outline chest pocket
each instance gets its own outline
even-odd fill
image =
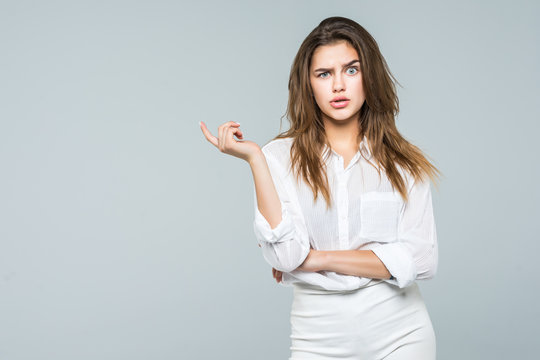
[[[403,202],[398,194],[391,192],[382,192],[374,191],[363,194],[360,203],[361,226],[360,233],[360,237],[368,239],[372,241],[387,242],[397,241],[398,225],[401,208]]]

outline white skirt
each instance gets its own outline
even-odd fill
[[[366,287],[348,291],[330,291],[304,283],[293,283],[293,301],[291,309],[291,356],[288,360],[311,359],[422,360],[436,360],[436,338],[428,312],[416,282],[404,289],[383,281],[371,283]]]

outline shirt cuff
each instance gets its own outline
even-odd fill
[[[282,203],[282,213],[281,211],[282,218],[281,222],[273,230],[266,219],[263,215],[262,215],[257,207],[255,207],[255,212],[254,229],[256,236],[259,241],[265,241],[269,243],[278,243],[293,239],[295,229],[290,214],[284,205]]]
[[[415,281],[417,273],[415,262],[408,249],[399,242],[389,243],[371,249],[375,254],[384,264],[394,279],[384,279],[384,281],[402,288],[409,286]]]

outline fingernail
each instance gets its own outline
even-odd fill
[[[238,122],[234,122],[238,125],[242,125]]]

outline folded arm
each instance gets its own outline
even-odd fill
[[[385,265],[394,278],[385,281],[403,288],[410,285],[416,280],[430,279],[434,277],[438,267],[438,247],[436,227],[433,210],[430,183],[429,179],[421,181],[414,181],[413,185],[408,194],[409,200],[405,205],[400,215],[398,229],[397,241],[381,244],[372,250]]]
[[[409,201],[405,205],[400,215],[396,242],[382,243],[370,250],[354,250],[320,251],[312,250],[306,261],[302,266],[307,271],[314,271],[327,270],[344,274],[385,280],[402,288],[410,285],[416,280],[433,278],[437,272],[438,262],[438,249],[436,229],[433,212],[430,185],[430,181],[416,182],[409,192]]]
[[[330,251],[316,250],[312,249],[307,259],[298,269],[305,271],[322,271],[320,270],[331,271],[347,275],[379,279],[390,279],[392,276],[382,261],[370,250],[334,250]]]

